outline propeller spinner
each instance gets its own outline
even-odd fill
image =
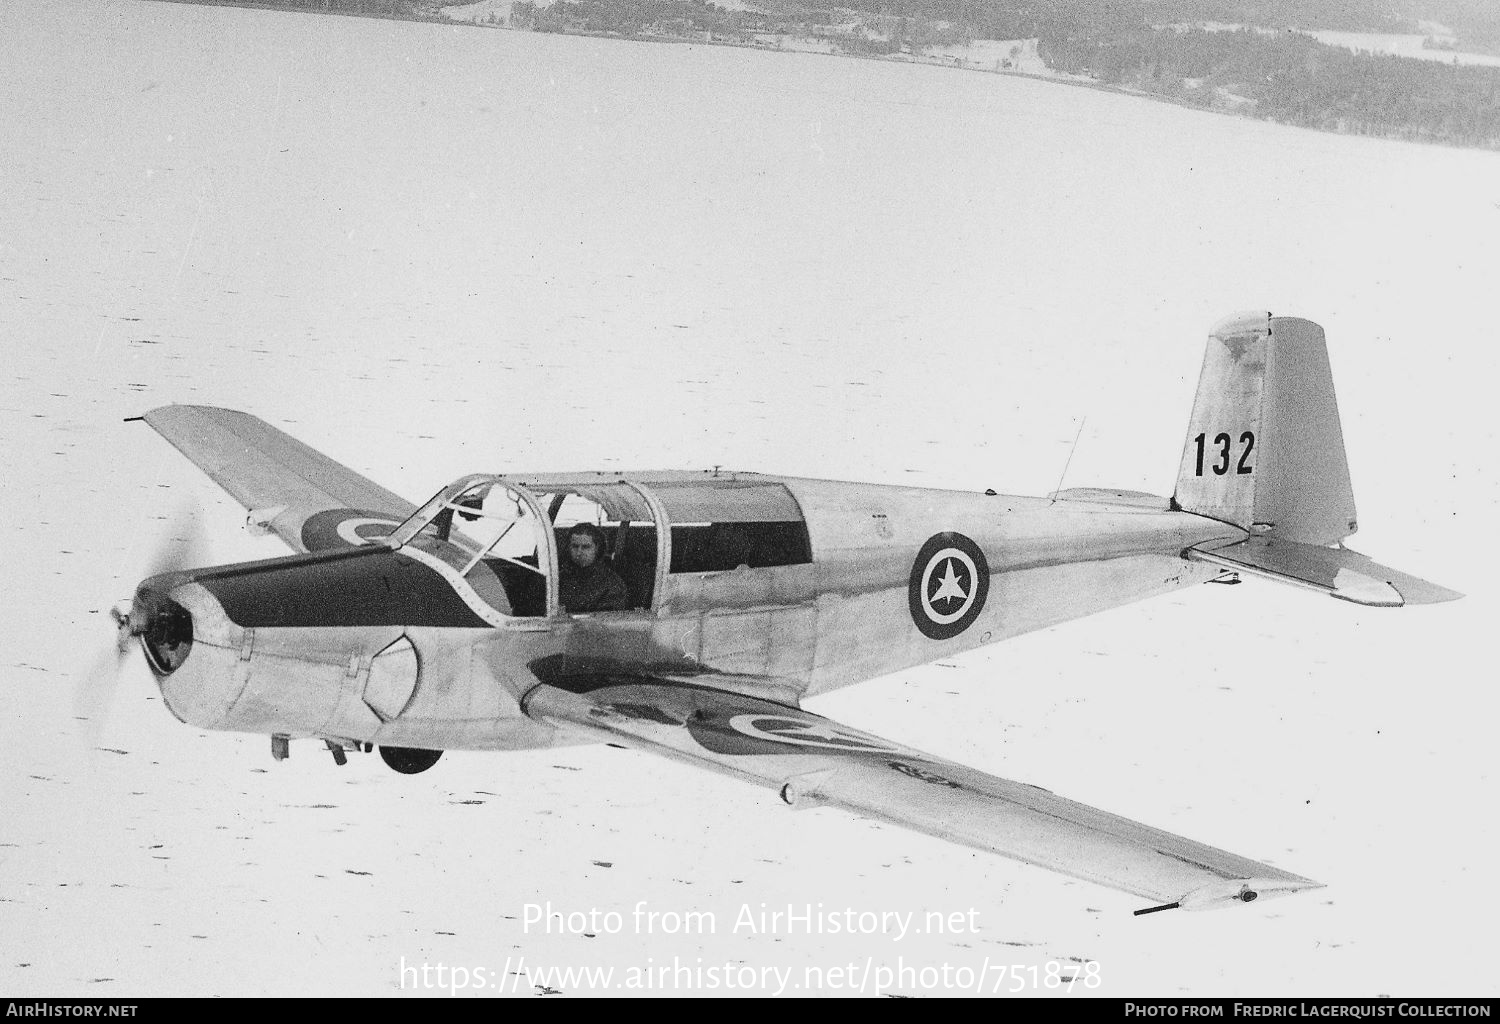
[[[118,605],[110,610],[117,631],[113,649],[102,652],[83,675],[75,692],[74,716],[87,722],[90,745],[96,745],[114,698],[132,641],[139,637],[148,662],[156,673],[166,675],[182,665],[192,645],[192,619],[186,609],[157,589],[146,585],[154,578],[200,565],[207,556],[207,545],[198,508],[187,505],[175,516],[149,561],[146,577],[129,605]]]

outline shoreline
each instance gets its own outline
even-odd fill
[[[1463,143],[1396,133],[1365,132],[1292,123],[1259,116],[1248,110],[1200,105],[1170,96],[1057,73],[1041,74],[1010,69],[980,67],[955,58],[854,53],[839,49],[790,49],[724,39],[708,39],[579,30],[541,32],[531,29],[438,16],[424,16],[414,11],[386,13],[343,9],[322,10],[249,0],[148,0],[153,2],[200,6],[229,7],[301,14],[351,17],[531,34],[607,39],[644,43],[713,46],[769,53],[790,53],[945,68],[955,71],[995,75],[1082,88],[1172,105],[1177,107],[1220,116],[1228,116],[1327,134],[1433,146],[1466,151],[1500,152],[1500,140],[1487,145]]]

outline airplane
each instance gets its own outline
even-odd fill
[[[195,728],[270,735],[274,758],[287,758],[291,738],[321,739],[341,766],[348,751],[373,751],[401,774],[430,770],[444,751],[522,750],[598,742],[649,752],[769,787],[792,809],[829,805],[1150,899],[1136,914],[1224,907],[1320,887],[1322,883],[851,728],[803,708],[808,698],[1154,595],[1255,576],[1360,604],[1386,607],[1449,601],[1462,595],[1381,565],[1341,544],[1358,527],[1323,330],[1311,321],[1261,312],[1231,316],[1211,329],[1173,496],[1086,487],[1027,497],[715,471],[518,473],[465,475],[417,507],[252,415],[208,406],[167,405],[138,416],[243,505],[251,532],[279,536],[295,554],[239,564],[173,568],[147,577],[116,615],[120,648],[137,639],[170,713]],[[559,597],[572,526],[594,523],[623,596],[614,611],[567,611]]]

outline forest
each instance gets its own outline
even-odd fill
[[[1324,45],[1302,33],[1253,31],[1214,32],[1166,29],[1042,34],[1037,52],[1053,70],[1092,76],[1102,83],[1142,91],[1192,105],[1244,111],[1254,116],[1314,128],[1483,147],[1500,147],[1500,68],[1364,54]]]

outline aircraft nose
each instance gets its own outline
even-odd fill
[[[129,627],[132,633],[139,636],[148,663],[158,678],[170,675],[183,665],[191,650],[193,642],[193,617],[185,607],[170,596],[170,588],[165,589],[143,585],[137,592],[129,614]]]
[[[169,711],[180,721],[202,728],[214,728],[225,719],[245,681],[238,654],[245,631],[228,619],[216,597],[186,574],[174,573],[148,579],[138,586],[129,617],[131,632],[139,636],[146,659]]]

